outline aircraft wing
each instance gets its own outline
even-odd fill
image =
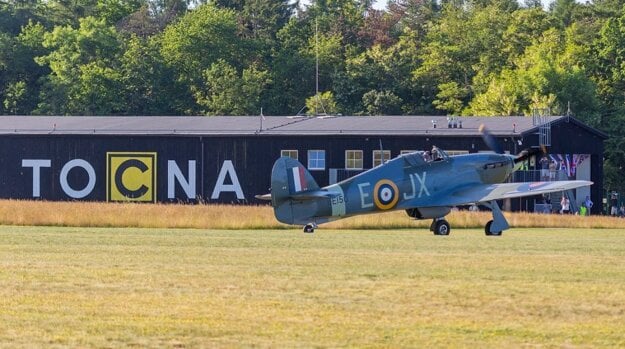
[[[453,206],[484,202],[503,199],[539,195],[549,193],[569,190],[585,186],[589,186],[594,183],[589,181],[574,180],[574,181],[533,182],[489,184],[475,185],[453,191],[447,195],[440,196],[439,200],[434,200],[433,206]]]

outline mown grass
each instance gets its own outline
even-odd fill
[[[213,205],[153,204],[85,202],[61,202],[0,200],[0,225],[55,226],[82,227],[124,227],[222,229],[289,229],[290,227],[276,221],[271,206]],[[625,219],[602,216],[581,217],[572,215],[552,215],[521,213],[505,213],[512,227],[553,227],[576,228],[625,228]],[[429,227],[431,220],[416,221],[408,217],[403,210],[385,213],[357,216],[333,222],[323,226],[333,229],[420,229]],[[458,211],[446,216],[453,228],[482,228],[492,217],[490,212],[480,212]]]
[[[0,234],[0,346],[17,347],[373,347],[624,347],[625,343],[625,231],[609,229],[512,229],[499,238],[486,238],[481,230],[455,230],[450,237],[437,237],[428,232],[377,230],[319,230],[314,234],[303,234],[296,230],[201,230],[32,227],[1,227]]]

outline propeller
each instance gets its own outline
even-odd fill
[[[495,138],[483,124],[478,128],[485,143],[490,149],[499,154],[503,154],[504,152],[500,145]],[[533,156],[541,154],[546,155],[547,153],[546,147],[543,145],[539,148],[530,148],[522,150],[517,156],[514,160],[514,164],[524,161]]]
[[[487,146],[496,153],[499,154],[503,154],[504,152],[500,145],[496,140],[494,136],[488,131],[484,124],[480,124],[479,130],[484,141]]]

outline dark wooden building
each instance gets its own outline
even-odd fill
[[[305,117],[45,117],[1,116],[0,121],[0,197],[25,199],[115,201],[256,203],[254,196],[269,191],[271,167],[281,154],[295,157],[308,168],[321,186],[378,165],[385,158],[398,156],[403,152],[428,149],[435,145],[453,154],[489,151],[480,136],[479,128],[482,123],[493,133],[504,150],[512,154],[543,144],[548,145],[550,166],[559,179],[587,179],[596,183],[591,187],[577,190],[577,200],[581,202],[587,194],[597,203],[601,202],[603,181],[603,145],[606,135],[571,117],[553,117],[537,119],[530,117],[465,117],[453,119],[425,116]],[[525,171],[518,171],[512,180],[540,180],[541,159],[531,159]],[[510,209],[534,210],[534,198],[507,203]]]

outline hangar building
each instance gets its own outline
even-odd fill
[[[556,179],[587,179],[595,183],[592,187],[577,189],[576,200],[580,203],[588,194],[596,204],[602,201],[603,158],[605,134],[584,124],[573,117],[465,117],[453,119],[427,116],[248,117],[60,117],[0,116],[0,198],[61,200],[175,202],[258,203],[253,195],[268,193],[273,162],[281,155],[292,156],[307,167],[321,186],[335,182],[381,163],[383,158],[395,157],[405,152],[430,149],[435,145],[452,155],[457,154],[489,151],[480,136],[479,126],[484,123],[506,151],[515,154],[527,148],[548,144],[551,171],[557,173]],[[541,159],[531,159],[525,171],[517,171],[512,181],[540,180]],[[515,200],[506,204],[508,209],[534,211],[535,198]],[[594,205],[598,213],[601,205]]]

